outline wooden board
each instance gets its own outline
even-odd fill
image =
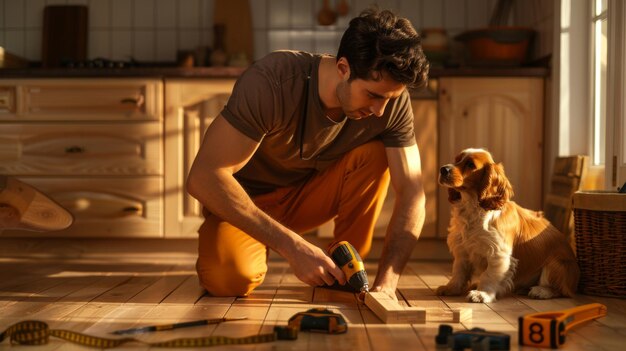
[[[365,303],[385,324],[423,324],[427,322],[452,323],[459,323],[472,320],[472,308],[456,308],[452,309],[432,308],[410,307],[403,306],[393,300],[387,295],[381,292],[371,292],[365,295]]]
[[[546,195],[543,209],[545,217],[560,231],[567,235],[574,250],[575,250],[575,241],[573,235],[572,199],[575,192],[579,190],[586,174],[589,162],[589,156],[576,155],[570,156],[557,157],[554,164],[549,193]]]
[[[64,61],[81,61],[87,59],[88,17],[88,10],[87,6],[79,5],[54,5],[45,7],[44,12],[43,34],[42,41],[42,67],[60,67]]]
[[[214,14],[214,24],[224,24],[226,28],[225,31],[225,38],[226,52],[232,57],[233,54],[244,53],[249,63],[254,59],[253,35],[252,26],[252,21],[249,4],[249,0],[229,0],[227,1],[215,1]]]
[[[409,307],[402,306],[392,299],[386,294],[382,292],[371,292],[366,294],[365,299],[365,303],[381,320],[387,324],[421,324],[426,322],[426,310],[421,308]]]

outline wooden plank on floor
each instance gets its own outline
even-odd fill
[[[88,303],[60,319],[54,321],[50,321],[49,324],[52,329],[63,329],[90,334],[93,326],[98,324],[105,316],[120,306],[122,304],[114,303]],[[79,350],[83,351],[87,348],[80,346],[55,338],[51,338],[51,341],[46,350],[60,350],[67,351]]]
[[[318,304],[325,307],[329,309],[357,309],[357,294],[351,292],[336,290],[331,289],[322,287],[318,287],[314,289],[313,299],[313,303]]]
[[[158,304],[179,287],[188,277],[187,275],[165,275],[154,282],[143,290],[138,293],[127,301],[129,303],[141,303]]]
[[[426,312],[423,308],[409,307],[400,305],[385,293],[381,292],[370,292],[365,295],[365,305],[386,324],[404,324],[425,323],[426,316]]]
[[[200,285],[197,274],[193,273],[188,276],[183,283],[179,285],[176,289],[161,302],[163,304],[195,304],[202,296],[206,294],[205,289]]]
[[[10,306],[27,299],[36,297],[43,292],[56,286],[63,284],[63,280],[49,277],[47,274],[39,276],[39,274],[45,274],[40,272],[41,273],[35,275],[35,279],[23,281],[16,285],[10,285],[5,287],[0,290],[0,308],[7,308]],[[62,267],[58,268],[62,270]]]
[[[395,324],[389,325],[382,322],[367,306],[360,306],[360,311],[367,333],[370,345],[372,350],[391,351],[406,350],[409,344],[411,350],[427,350],[410,324]]]
[[[426,310],[426,322],[447,323],[458,323],[472,318],[472,308],[462,308],[452,309],[442,301],[440,297],[435,294],[420,278],[410,267],[406,267],[400,279],[398,286],[398,290],[403,298],[406,300],[409,306],[423,308]]]
[[[100,295],[93,300],[93,302],[118,303],[124,303],[128,301],[137,294],[151,285],[160,278],[156,275],[151,276],[134,276],[112,289]]]
[[[50,275],[60,271],[64,269],[64,262],[38,262],[37,260],[27,259],[1,258],[0,261],[0,267],[3,267],[0,271],[0,293],[4,294],[4,292],[10,291],[22,285],[28,285],[39,280],[45,279]]]
[[[49,306],[53,306],[55,302],[68,295],[74,292],[92,284],[97,281],[100,277],[94,276],[84,276],[73,278],[55,278],[61,280],[61,283],[50,288],[24,298],[18,303],[10,304],[2,308],[2,317],[7,318],[26,319]]]

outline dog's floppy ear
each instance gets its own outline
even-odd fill
[[[450,188],[448,188],[448,201],[453,204],[461,200],[461,196],[460,192],[454,189]]]
[[[483,176],[477,190],[478,194],[479,205],[486,210],[495,210],[501,208],[513,195],[513,189],[504,172],[504,170],[501,164],[488,164],[483,167]]]

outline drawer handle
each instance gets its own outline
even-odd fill
[[[65,149],[65,152],[68,154],[77,154],[84,153],[85,151],[85,149],[79,146],[70,146]]]
[[[122,211],[126,213],[136,213],[140,212],[140,209],[138,207],[132,206],[128,206],[130,207],[124,207]]]
[[[138,107],[144,104],[144,99],[143,95],[139,95],[139,97],[137,98],[125,98],[120,101],[123,104],[132,104]]]

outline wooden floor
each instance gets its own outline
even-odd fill
[[[224,346],[211,349],[249,350],[435,350],[434,337],[441,321],[429,320],[426,324],[404,325],[384,325],[366,307],[358,303],[354,294],[309,287],[298,281],[284,261],[272,259],[266,281],[248,298],[219,298],[207,296],[198,284],[194,269],[195,254],[187,250],[152,253],[137,242],[124,246],[124,250],[74,250],[66,244],[37,244],[38,250],[19,250],[19,244],[11,241],[0,250],[0,332],[19,320],[34,319],[48,322],[52,328],[66,329],[110,338],[109,332],[122,328],[212,318],[246,316],[248,320],[139,335],[140,339],[152,342],[184,337],[219,335],[236,337],[268,332],[276,325],[283,325],[295,313],[313,307],[327,307],[344,315],[349,325],[348,334],[334,335],[300,333],[297,341],[278,341],[267,344]],[[626,300],[580,295],[573,299],[534,300],[519,296],[507,297],[490,304],[470,304],[457,297],[440,299],[432,291],[448,280],[451,264],[413,261],[403,273],[398,290],[399,301],[412,306],[443,308],[468,307],[473,309],[473,320],[452,326],[457,330],[479,327],[511,334],[512,350],[531,350],[517,345],[517,320],[519,316],[537,311],[558,310],[593,302],[601,302],[608,306],[608,316],[575,329],[568,334],[564,350],[623,350],[626,342]],[[49,344],[42,346],[11,346],[6,340],[0,345],[0,350],[89,350],[85,347],[73,345],[52,337]],[[148,350],[148,346],[133,342],[119,349]],[[366,262],[370,280],[375,276],[376,262]]]

